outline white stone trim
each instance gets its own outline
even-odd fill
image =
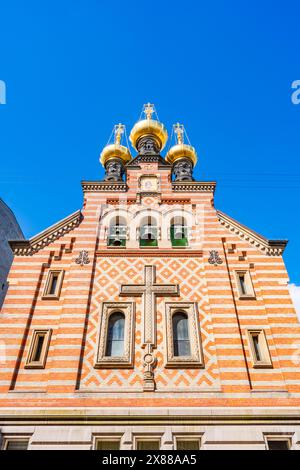
[[[112,367],[117,368],[121,367],[124,368],[133,368],[133,350],[134,346],[133,337],[135,317],[135,302],[103,302],[101,307],[99,331],[97,350],[95,360],[95,368],[108,368]],[[119,357],[113,357],[105,355],[107,339],[108,325],[109,317],[115,312],[122,312],[125,317],[124,346],[124,355]]]
[[[177,368],[186,367],[193,367],[191,368],[199,367],[204,368],[204,363],[203,354],[201,345],[200,336],[199,316],[196,303],[192,302],[167,302],[165,305],[165,346],[166,350],[165,367],[173,367]],[[174,356],[173,335],[173,330],[172,317],[177,311],[181,311],[187,314],[188,318],[189,331],[189,335],[191,354],[190,356]]]

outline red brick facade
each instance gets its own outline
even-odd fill
[[[0,334],[2,361],[0,372],[0,405],[5,417],[12,414],[18,419],[18,409],[40,410],[60,409],[67,418],[76,410],[95,408],[115,413],[112,409],[143,409],[172,408],[203,408],[208,414],[217,407],[229,410],[263,408],[297,409],[300,404],[300,375],[299,362],[300,328],[287,286],[288,278],[282,255],[285,243],[268,241],[214,208],[214,183],[175,183],[171,181],[171,169],[156,162],[141,163],[127,167],[126,183],[83,182],[84,202],[82,209],[27,242],[13,243],[15,257],[9,276],[9,289],[0,315]],[[132,324],[133,362],[131,367],[95,367],[103,302],[135,302],[135,316]],[[166,367],[166,304],[174,302],[194,304],[196,310],[203,364],[198,367]],[[156,342],[152,354],[156,361],[153,371],[154,391],[147,391],[143,388],[145,367],[143,360],[145,349],[142,339],[143,305],[141,297],[120,296],[120,287],[125,284],[144,284],[144,265],[156,267],[156,284],[179,285],[179,295],[156,297]],[[51,336],[43,368],[26,367],[33,331],[51,329]],[[183,210],[189,214],[189,247],[173,248],[168,234],[170,222],[175,214]],[[161,231],[157,248],[140,248],[138,244],[138,226],[150,210]],[[107,247],[107,227],[116,213],[124,217],[128,226],[126,247]],[[249,341],[249,330],[263,330],[270,361],[265,367],[255,367]],[[64,270],[59,298],[48,298],[43,294],[49,270]],[[252,296],[241,298],[238,289],[236,272],[247,272],[252,284]],[[149,192],[142,190],[140,178],[146,175],[157,178],[157,188]],[[83,249],[87,252],[87,259],[81,258]]]
[[[158,170],[158,164],[141,164],[139,170],[128,170],[128,191],[121,194],[99,185],[93,190],[86,190],[82,218],[76,227],[30,255],[16,255],[9,277],[10,286],[1,315],[1,340],[5,346],[6,362],[1,371],[1,406],[77,406],[132,406],[132,393],[135,406],[287,406],[300,404],[300,373],[295,349],[300,341],[300,328],[287,287],[288,277],[281,255],[272,253],[270,248],[246,238],[241,225],[240,232],[214,208],[212,187],[197,189],[197,183],[191,183],[191,192],[186,187],[175,192],[170,181],[170,171]],[[143,371],[140,325],[141,321],[141,298],[135,298],[136,306],[134,362],[133,370],[94,369],[94,359],[97,343],[101,302],[134,300],[119,297],[119,285],[126,283],[142,283],[144,264],[156,265],[157,283],[179,283],[180,296],[175,300],[197,302],[205,367],[201,369],[164,370],[164,304],[174,298],[158,298],[157,315],[158,345],[155,353],[158,362],[155,370],[156,392],[144,393],[141,388]],[[103,214],[119,209],[130,210],[133,219],[138,211],[152,209],[164,214],[183,206],[192,210],[194,219],[194,246],[185,248],[128,248],[110,249],[101,235]],[[25,369],[25,364],[32,333],[35,328],[52,328],[52,334],[45,369]],[[264,329],[273,367],[262,369],[253,367],[246,331],[252,328]],[[43,299],[43,291],[49,269],[64,269],[64,276],[59,299]],[[161,180],[159,194],[143,197],[141,203],[137,203],[138,177],[156,173]],[[252,299],[239,299],[235,276],[235,270],[246,270],[250,272],[255,295]],[[75,262],[81,250],[88,250],[89,263],[81,266]],[[215,265],[208,262],[211,250],[217,250],[222,263]],[[84,396],[80,392],[90,390],[95,393]],[[23,396],[20,392],[26,392],[26,403]],[[277,393],[270,399],[270,391]],[[164,397],[165,390],[172,394]],[[129,394],[124,395],[122,388]]]

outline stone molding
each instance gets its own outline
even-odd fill
[[[174,303],[167,302],[165,305],[166,312],[165,325],[166,351],[166,360],[165,367],[182,368],[182,367],[195,368],[203,368],[204,364],[200,338],[200,332],[197,305],[193,302],[172,302]],[[174,356],[173,337],[174,334],[173,329],[173,315],[177,312],[183,312],[187,314],[189,327],[189,332],[190,348],[191,352],[190,356]]]
[[[129,368],[133,367],[133,336],[135,316],[135,302],[103,302],[100,317],[100,323],[98,344],[95,362],[95,368],[111,368],[109,367],[118,368]],[[107,356],[105,354],[107,340],[109,317],[116,312],[122,312],[125,317],[124,351],[124,355],[119,357]]]
[[[267,255],[272,256],[281,256],[288,242],[287,240],[271,240],[264,237],[240,223],[234,219],[220,211],[217,212],[218,219],[221,225],[238,236],[252,245],[256,248],[262,251]]]
[[[63,236],[74,229],[79,225],[83,218],[82,214],[80,209],[69,216],[61,220],[28,240],[9,241],[9,244],[14,254],[18,256],[30,256],[42,249],[46,246]]]
[[[94,407],[74,408],[73,406],[67,407],[47,407],[35,408],[15,407],[3,407],[1,410],[1,417],[0,424],[24,424],[29,423],[32,425],[41,423],[66,424],[71,424],[94,423],[97,425],[102,422],[117,423],[154,423],[172,424],[176,423],[185,424],[210,424],[213,422],[220,424],[244,424],[248,422],[259,424],[280,424],[299,425],[300,421],[300,412],[299,407],[216,407],[150,407],[128,407],[124,408],[116,407]]]
[[[216,182],[196,182],[193,181],[189,182],[172,182],[172,190],[175,192],[215,192],[216,184]]]
[[[127,184],[124,182],[113,182],[93,181],[82,181],[81,184],[84,193],[87,192],[126,192],[128,188],[127,189]]]

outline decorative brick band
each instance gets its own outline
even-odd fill
[[[216,182],[173,182],[172,185],[172,190],[178,192],[215,192],[216,184]]]
[[[120,204],[120,200],[118,199],[107,199],[106,203],[109,205],[118,205]],[[126,199],[125,201],[126,205],[129,205],[136,204],[136,199]],[[122,202],[123,204],[123,201]]]
[[[191,204],[191,199],[162,199],[161,202],[163,204],[171,205],[184,204]]]
[[[118,257],[122,256],[127,257],[133,256],[134,257],[167,257],[203,257],[203,250],[196,250],[174,249],[170,250],[166,249],[146,249],[138,249],[114,248],[112,249],[108,249],[98,250],[96,253],[97,256],[112,257]]]
[[[90,181],[82,181],[81,184],[84,193],[93,191],[94,192],[126,192],[128,188],[127,189],[127,184],[124,182],[112,182]]]

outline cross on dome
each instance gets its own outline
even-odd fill
[[[155,112],[155,108],[153,103],[152,105],[149,101],[147,104],[144,104],[143,112],[145,113],[146,117],[146,118],[150,120],[152,118],[152,114]]]
[[[173,125],[173,127],[175,134],[177,138],[177,143],[179,144],[183,144],[184,138],[184,128],[183,124],[181,124],[177,122],[177,123]]]
[[[121,138],[124,132],[125,128],[126,127],[122,124],[120,123],[116,125],[115,124],[114,131],[115,139],[115,143],[116,145],[120,145],[121,141]]]

